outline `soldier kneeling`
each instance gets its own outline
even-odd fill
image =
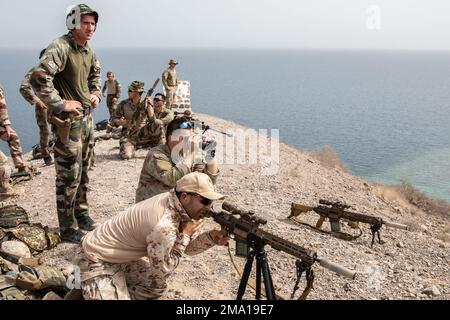
[[[213,200],[222,200],[224,196],[215,192],[211,179],[203,173],[193,172],[180,179],[172,190],[141,202],[107,221],[95,230],[87,234],[83,240],[76,262],[81,270],[81,286],[84,299],[123,300],[135,299],[140,300],[157,298],[163,295],[167,288],[166,280],[174,271],[184,254],[193,255],[200,253],[216,245],[226,245],[229,239],[220,230],[211,230],[198,235],[202,222],[202,218],[208,215]]]

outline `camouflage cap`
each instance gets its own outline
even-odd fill
[[[176,64],[178,64],[177,60],[173,59],[172,58],[169,62],[169,65],[174,64],[178,65]]]
[[[144,91],[145,83],[140,81],[133,81],[128,88],[129,91],[133,91],[142,92]]]
[[[97,24],[99,19],[99,16],[97,12],[91,9],[88,5],[84,4],[79,4],[72,7],[71,8],[68,12],[66,18],[66,25],[69,30],[74,30],[76,27],[82,16],[87,15],[93,15],[95,20],[96,25]]]

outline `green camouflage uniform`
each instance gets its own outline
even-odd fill
[[[22,150],[19,137],[15,131],[10,127],[10,134],[8,135],[5,128],[6,125],[11,125],[8,114],[7,106],[3,89],[2,85],[0,83],[0,139],[7,142],[10,152],[14,164],[17,169],[24,168],[25,166],[22,154]]]
[[[166,106],[170,109],[172,109],[172,105],[174,101],[175,97],[178,87],[177,73],[175,69],[167,68],[162,75],[162,80],[164,87],[166,91]]]
[[[113,99],[116,98],[117,100],[120,99],[121,93],[121,87],[120,82],[116,79],[115,78],[112,82],[114,83],[109,83],[109,80],[105,81],[102,91],[103,96],[105,96],[105,93],[108,93],[106,96],[106,103],[109,111],[110,117],[113,117],[117,104],[113,103]],[[108,86],[113,86],[115,91],[113,94],[109,94],[107,89],[108,89]]]
[[[50,157],[49,144],[51,137],[51,131],[50,126],[47,115],[47,110],[36,107],[35,112],[36,121],[40,131],[40,142],[42,157],[45,158]],[[33,105],[37,103],[39,99],[34,92],[30,83],[30,78],[31,74],[36,70],[33,67],[26,75],[20,86],[20,92],[26,101]]]
[[[61,230],[77,227],[75,220],[89,215],[87,196],[87,190],[89,182],[88,171],[91,160],[94,141],[91,110],[90,94],[94,94],[101,100],[101,83],[100,64],[90,46],[83,47],[78,45],[72,35],[68,33],[54,41],[46,50],[38,65],[29,79],[35,93],[48,107],[49,117],[52,123],[65,121],[70,123],[69,130],[54,125],[56,140],[54,151],[55,155],[56,181],[56,193],[58,217]],[[84,110],[78,117],[63,111],[64,107],[63,100],[75,100],[80,102]],[[56,119],[52,120],[53,115]]]
[[[127,99],[120,102],[117,108],[113,117],[113,121],[118,120],[123,117],[127,122],[123,127],[123,134],[120,140],[120,157],[123,159],[129,159],[133,158],[136,150],[135,145],[134,139],[128,133],[130,126],[134,123],[139,123],[140,119],[142,116],[142,112],[145,108],[145,101],[140,102],[138,105],[134,105],[131,99]]]
[[[127,99],[122,101],[119,105],[113,118],[114,121],[123,117],[127,120],[127,124],[124,127],[124,134],[121,138],[120,143],[120,155],[122,159],[129,159],[133,158],[137,147],[154,147],[165,142],[165,134],[164,127],[173,120],[174,116],[172,111],[166,108],[164,108],[158,113],[149,118],[146,112],[146,101],[142,101],[138,106],[132,103],[131,99]],[[138,128],[135,128],[130,134],[128,131],[130,124],[137,124]]]
[[[159,113],[155,113],[152,117],[147,117],[147,120],[145,124],[139,131],[136,138],[138,145],[143,145],[147,146],[154,147],[160,144],[165,143],[165,129],[168,124],[174,119],[174,113],[169,109],[164,107]]]
[[[136,203],[137,203],[150,198],[156,195],[166,192],[175,187],[177,181],[185,175],[194,171],[194,168],[188,167],[182,160],[176,164],[171,160],[171,152],[167,144],[162,144],[150,150],[144,161],[142,170],[140,176],[138,187],[136,191]],[[215,174],[209,173],[205,165],[203,172],[209,176],[214,184],[215,184],[220,171]]]

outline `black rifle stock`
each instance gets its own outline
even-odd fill
[[[355,223],[363,223],[371,225],[372,237],[372,241],[371,246],[373,246],[376,234],[378,237],[379,243],[382,243],[380,235],[380,230],[383,224],[389,227],[405,230],[409,230],[407,225],[385,221],[381,218],[348,211],[346,209],[351,207],[338,202],[332,202],[325,200],[319,200],[320,205],[313,207],[300,204],[292,203],[290,216],[287,218],[292,218],[298,216],[302,213],[313,211],[320,215],[315,228],[320,229],[325,219],[328,219],[330,223],[332,231],[337,233],[341,233],[340,228],[340,220],[346,220]]]
[[[268,223],[266,220],[256,217],[253,212],[245,212],[235,207],[229,203],[225,202],[222,206],[223,210],[219,212],[211,212],[211,215],[215,222],[221,225],[224,231],[233,236],[235,241],[247,242],[249,246],[253,248],[254,244],[247,239],[256,238],[261,239],[263,243],[270,246],[274,249],[290,254],[300,260],[307,265],[312,266],[317,261],[321,266],[338,274],[351,279],[355,279],[356,272],[348,269],[338,264],[322,258],[318,257],[316,252],[302,247],[294,243],[272,234],[259,228],[259,225]],[[232,214],[240,214],[239,219]]]

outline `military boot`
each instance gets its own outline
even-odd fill
[[[88,216],[84,216],[83,218],[77,219],[78,227],[83,230],[87,231],[91,231],[95,229],[95,228],[99,226],[99,223],[96,223],[93,219]]]
[[[74,229],[72,228],[68,228],[60,232],[61,241],[64,242],[68,242],[75,243],[79,244],[84,236],[85,236],[85,233],[80,230]]]
[[[46,166],[49,166],[53,164],[54,162],[54,160],[52,156],[50,154],[49,156],[44,158],[44,162]]]

